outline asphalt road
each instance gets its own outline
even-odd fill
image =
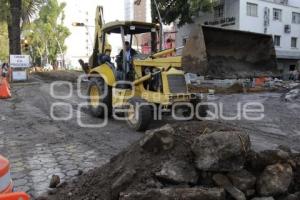
[[[100,128],[91,128],[79,126],[78,118],[86,125],[96,125],[104,121],[90,116],[84,106],[78,113],[78,107],[86,101],[78,96],[78,88],[75,84],[71,84],[72,90],[65,84],[54,88],[55,98],[51,92],[51,80],[40,76],[34,76],[28,84],[12,84],[12,98],[8,100],[0,100],[0,153],[9,159],[11,163],[11,169],[16,191],[25,191],[35,197],[47,191],[52,174],[58,174],[65,182],[77,176],[79,170],[87,171],[108,162],[110,158],[141,137],[142,133],[135,132],[128,128],[125,122],[110,120],[107,126]],[[282,102],[280,93],[262,93],[260,94],[240,94],[216,96],[215,102],[224,102],[224,114],[230,116],[236,113],[236,105],[239,101],[243,103],[251,101],[261,102],[265,108],[265,116],[263,120],[259,121],[235,120],[227,122],[244,129],[251,135],[251,139],[256,149],[273,148],[281,144],[287,145],[300,152],[300,122],[299,118],[300,104]],[[65,120],[55,120],[51,114],[51,108],[54,104],[53,115],[57,118],[70,118]],[[173,121],[165,121],[161,123],[177,123]],[[161,125],[155,124],[154,127]],[[68,96],[64,95],[70,92]]]

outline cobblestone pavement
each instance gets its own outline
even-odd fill
[[[85,128],[78,126],[76,113],[77,115],[78,102],[86,101],[78,98],[76,89],[72,92],[73,94],[70,98],[56,99],[49,94],[50,90],[50,85],[39,81],[33,84],[12,86],[13,98],[6,100],[0,100],[0,154],[8,158],[11,164],[11,173],[16,191],[24,191],[30,194],[34,199],[43,193],[47,192],[50,181],[53,174],[59,175],[63,182],[71,179],[77,176],[79,170],[85,172],[93,168],[98,167],[106,163],[112,157],[139,138],[142,134],[131,131],[124,122],[118,122],[111,120],[107,126],[102,128]],[[54,121],[50,116],[50,109],[52,104],[57,102],[70,104],[72,109],[70,111],[67,106],[58,107],[54,112],[57,117],[62,117],[67,113],[72,113],[72,119],[64,121]],[[96,124],[101,123],[101,120],[92,117],[83,109],[80,115],[82,121],[91,124]],[[59,92],[64,92],[68,89],[63,89]]]
[[[224,110],[225,116],[236,116],[238,112],[237,102],[243,105],[250,102],[256,102],[261,103],[264,107],[264,119],[257,121],[249,121],[244,119],[238,120],[226,121],[226,123],[231,123],[235,126],[239,127],[248,132],[251,136],[252,143],[255,149],[259,150],[276,148],[279,145],[283,145],[288,146],[294,150],[300,152],[300,115],[299,117],[300,109],[300,101],[287,102],[282,99],[283,93],[253,93],[251,94],[240,94],[222,95],[216,96],[215,102],[222,102]]]

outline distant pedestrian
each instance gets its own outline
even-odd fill
[[[1,76],[3,77],[7,77],[9,72],[9,67],[8,63],[3,63],[1,69]]]

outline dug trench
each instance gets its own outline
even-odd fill
[[[259,152],[252,151],[249,135],[242,130],[220,122],[199,122],[193,121],[170,125],[168,124],[160,128],[147,131],[144,137],[131,145],[114,157],[105,165],[82,174],[71,182],[58,184],[57,187],[37,199],[58,200],[157,200],[169,200],[173,199],[192,200],[269,200],[300,200],[300,155],[291,151],[288,147],[280,146],[274,150],[266,150]]]

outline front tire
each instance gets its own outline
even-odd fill
[[[127,112],[126,113],[127,124],[132,128],[137,131],[145,131],[148,127],[151,122],[153,117],[152,114],[151,107],[150,105],[146,105],[147,103],[146,101],[140,98],[133,98],[128,101],[129,107],[129,111]]]
[[[112,88],[106,84],[104,80],[101,78],[92,78],[89,83],[88,90],[88,102],[89,106],[88,106],[91,113],[94,117],[102,118],[106,117],[105,114],[106,114],[105,109],[102,104],[104,104],[107,108],[107,117],[110,117],[112,113]],[[103,94],[107,93],[106,94],[106,95]]]

